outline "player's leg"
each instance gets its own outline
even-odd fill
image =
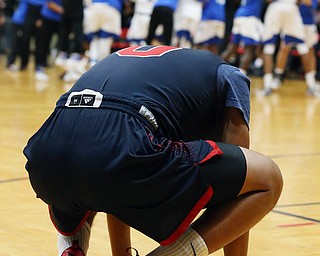
[[[263,96],[268,95],[272,93],[273,69],[273,60],[275,52],[277,35],[281,32],[282,28],[282,20],[283,12],[282,14],[283,9],[280,2],[273,2],[268,5],[264,18],[264,31],[262,35],[263,43],[264,47],[263,48],[263,59],[264,65],[263,69],[264,73],[263,78],[263,90],[259,91],[259,95]]]
[[[172,36],[173,30],[173,23],[174,25],[173,16],[173,11],[170,9],[168,8],[163,11],[161,19],[163,25],[163,29],[164,43],[166,45],[171,45]]]
[[[264,62],[263,71],[264,71],[263,78],[263,88],[258,94],[262,96],[264,96],[268,95],[272,93],[273,70],[273,61],[275,50],[276,48],[274,43],[267,43],[269,44],[264,44],[263,49],[263,64]]]
[[[309,60],[311,68],[311,70],[310,72],[305,74],[305,78],[307,85],[307,94],[311,96],[313,96],[320,97],[320,89],[319,85],[316,81],[316,57],[314,47],[310,47],[307,56],[308,56],[307,59]]]
[[[161,19],[161,8],[159,7],[155,7],[153,10],[153,11],[150,18],[150,22],[149,26],[148,33],[146,40],[145,40],[148,45],[150,45],[155,36],[156,30],[160,23]]]
[[[274,72],[274,78],[272,84],[272,88],[274,89],[278,89],[282,83],[283,79],[284,79],[284,75],[287,64],[289,54],[292,47],[292,45],[291,44],[287,44],[282,40],[280,44],[280,47],[277,54]]]
[[[230,62],[230,58],[235,55],[236,55],[237,51],[239,45],[235,43],[229,42],[226,48],[221,54],[221,56],[225,61]]]
[[[233,24],[232,32],[230,41],[227,45],[226,49],[221,53],[221,56],[225,61],[230,62],[230,58],[235,55],[237,54],[237,52],[241,39],[240,29],[241,25],[241,21],[238,20],[240,19],[235,18]]]
[[[98,44],[99,54],[99,60],[103,59],[103,58],[108,56],[109,55],[110,55],[112,49],[112,45],[114,41],[113,37],[104,37],[97,39],[99,40]]]
[[[316,84],[315,71],[313,64],[312,58],[310,58],[309,51],[309,49],[306,44],[298,44],[297,47],[297,49],[300,55],[303,68],[305,75],[305,81],[307,85],[307,88],[309,92],[316,92],[316,90],[315,90],[317,86]],[[310,95],[316,96],[320,96],[319,95],[311,93]]]
[[[242,235],[238,238],[227,245],[223,247],[224,255],[228,256],[229,255],[247,255],[248,251],[249,243],[249,231],[246,232],[246,233]]]
[[[92,223],[95,216],[96,212],[89,211],[82,214],[62,212],[51,206],[49,206],[49,210],[51,219],[55,226],[58,231],[57,248],[58,246],[58,256],[66,256],[71,254],[77,256],[85,256],[88,250]]]
[[[218,207],[208,208],[204,216],[195,223],[194,228],[205,241],[210,253],[215,251],[225,246],[239,237],[250,229],[263,218],[266,214],[272,210],[279,198],[282,188],[282,178],[278,166],[270,159],[258,153],[242,148],[247,162],[247,172],[245,181],[238,197]],[[229,256],[235,254],[227,254]]]
[[[304,43],[302,44],[297,44],[296,48],[301,57],[301,60],[303,68],[305,75],[305,80],[307,87],[307,92],[309,95],[318,97],[320,96],[319,91],[319,87],[316,82],[316,72],[315,55],[313,50],[314,46],[318,40],[316,27],[313,25],[305,25],[304,27],[303,25],[304,39]]]
[[[275,205],[280,195],[282,188],[282,178],[278,167],[271,159],[252,151],[246,149],[242,149],[246,160],[247,167],[245,181],[237,197],[226,201],[225,203],[221,202],[210,204],[204,214],[175,242],[166,247],[160,246],[148,255],[151,256],[182,255],[186,256],[199,255],[206,255],[226,246],[225,255],[228,256],[241,255],[245,256],[247,252],[248,235],[244,235],[268,213]],[[217,184],[216,192],[224,189]],[[226,189],[222,194],[228,193]],[[234,172],[234,175],[239,175]]]
[[[254,57],[254,55],[255,45],[247,45],[244,47],[244,51],[240,59],[240,63],[239,67],[242,73],[247,74],[250,64],[251,64]]]
[[[123,256],[126,251],[130,250],[131,246],[130,231],[130,227],[120,220],[113,215],[109,214],[107,214],[107,220],[109,235],[112,252],[112,256]]]

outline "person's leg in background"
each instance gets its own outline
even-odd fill
[[[161,19],[163,26],[164,45],[171,45],[172,36],[174,23],[173,19],[173,15],[174,11],[172,9],[168,8],[165,8],[162,13]]]
[[[156,30],[158,26],[161,22],[161,7],[155,7],[151,15],[149,27],[148,34],[146,40],[145,40],[148,45],[152,44],[153,38],[154,40]]]

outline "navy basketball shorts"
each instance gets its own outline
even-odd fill
[[[62,108],[57,108],[35,135],[30,139],[24,150],[27,161],[26,168],[29,174],[30,182],[38,197],[48,204],[51,218],[58,231],[65,235],[71,235],[79,230],[91,211],[112,214],[139,231],[163,245],[167,245],[175,241],[185,231],[201,210],[209,205],[213,207],[236,198],[242,187],[246,176],[246,162],[242,150],[237,146],[201,140],[187,142],[171,140],[159,135],[151,125],[146,124],[146,119],[125,111],[112,108]]]

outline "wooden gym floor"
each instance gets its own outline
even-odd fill
[[[272,95],[267,97],[256,97],[255,92],[262,87],[261,78],[252,78],[251,148],[272,157],[279,165],[282,170],[285,184],[281,198],[274,210],[252,229],[249,256],[320,256],[320,100],[305,95],[305,85],[303,80],[287,80],[281,88]],[[4,60],[1,58],[0,69],[0,249],[0,256],[19,256],[24,255],[37,256],[56,255],[56,232],[49,220],[46,205],[36,198],[30,186],[24,166],[25,160],[22,151],[28,139],[39,127],[51,112],[58,97],[68,89],[71,85],[66,85],[58,79],[61,70],[54,68],[49,69],[50,81],[46,83],[35,82],[33,69],[15,73],[6,71],[4,67]],[[111,255],[105,218],[104,214],[98,214],[93,226],[89,255],[93,256]],[[158,244],[136,231],[132,231],[132,238],[133,246],[139,250],[142,256],[154,248]],[[223,255],[220,250],[212,255]]]

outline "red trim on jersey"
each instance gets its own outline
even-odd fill
[[[158,46],[154,46],[150,48],[146,49],[145,46],[134,46],[122,49],[116,52],[116,54],[119,56],[136,57],[160,57],[163,55],[172,51],[183,49],[173,46],[160,45]]]
[[[54,226],[59,233],[65,236],[71,236],[75,234],[80,231],[81,228],[86,220],[87,220],[91,213],[91,211],[88,211],[83,218],[76,228],[73,231],[69,232],[64,232],[60,230],[55,222],[54,217],[53,217],[50,209],[50,205],[48,205],[49,212],[50,218]]]
[[[205,206],[211,198],[213,194],[213,190],[211,186],[208,189],[196,204],[179,226],[166,240],[160,242],[160,245],[165,246],[166,246],[176,241],[188,228],[192,222],[196,217],[199,213]]]
[[[207,156],[198,163],[199,164],[203,163],[203,162],[207,161],[216,155],[222,155],[223,153],[214,141],[208,140],[205,141],[209,144],[210,144],[213,149]]]

